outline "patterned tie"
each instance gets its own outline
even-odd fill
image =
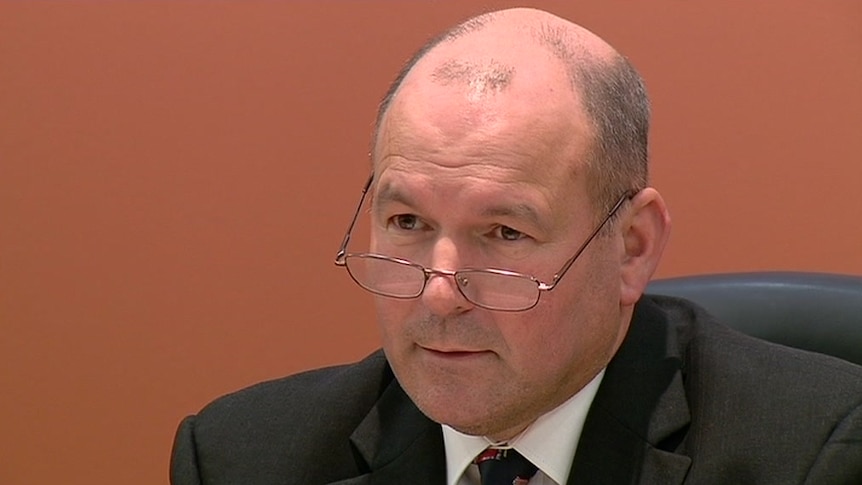
[[[507,448],[489,447],[474,460],[479,469],[481,480],[481,485],[526,485],[529,479],[537,473],[537,467],[531,463],[513,448]]]

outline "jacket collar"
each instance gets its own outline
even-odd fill
[[[675,328],[668,323],[667,318],[660,308],[645,298],[636,305],[631,327],[626,338],[618,352],[607,368],[605,377],[588,414],[569,478],[569,484],[600,483],[631,483],[676,485],[683,482],[691,463],[690,457],[678,453],[690,423],[690,414],[683,383],[682,372],[684,361]]]
[[[400,387],[394,378],[376,404],[361,422],[350,437],[358,461],[367,472],[354,478],[335,482],[329,485],[390,485],[396,483],[409,483],[419,485],[445,485],[445,454],[441,426],[422,414]]]

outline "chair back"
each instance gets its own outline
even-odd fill
[[[862,276],[795,272],[754,272],[685,276],[651,281],[647,288],[647,293],[675,296],[690,300],[703,307],[720,321],[744,333],[776,343],[835,356],[862,365]]]

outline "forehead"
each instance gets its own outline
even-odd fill
[[[466,47],[461,43],[437,48],[427,55],[406,77],[381,124],[375,146],[374,159],[376,179],[385,179],[387,170],[429,172],[439,169],[479,179],[483,173],[503,174],[507,183],[526,182],[554,192],[584,175],[584,160],[593,134],[566,68],[545,49],[537,47],[485,45],[480,42]]]

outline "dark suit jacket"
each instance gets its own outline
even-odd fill
[[[610,365],[588,414],[568,482],[573,485],[602,484],[812,484],[862,484],[862,368],[839,360],[778,346],[744,336],[717,323],[699,309],[682,300],[646,296],[637,304],[630,333]],[[170,477],[174,485],[221,484],[264,485],[445,484],[445,457],[440,426],[426,418],[412,403],[395,380],[383,355],[379,351],[357,364],[318,370],[260,384],[219,399],[181,423],[174,446]]]

